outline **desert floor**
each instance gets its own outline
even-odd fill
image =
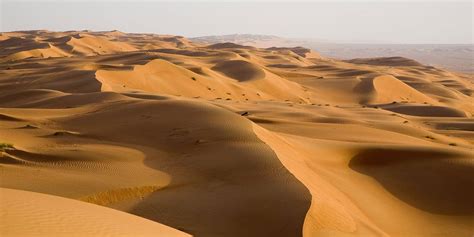
[[[29,31],[1,33],[0,41],[0,236],[7,236],[240,236],[472,236],[474,232],[474,88],[471,75],[452,72],[421,64],[413,60],[399,57],[338,61],[301,47],[262,49],[230,43],[200,44],[179,36],[78,31],[65,32]]]

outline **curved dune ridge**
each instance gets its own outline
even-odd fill
[[[474,192],[471,188],[467,190],[463,187],[472,187],[474,184],[474,164],[467,154],[459,154],[442,150],[401,148],[395,149],[383,149],[370,149],[362,151],[352,158],[349,164],[350,167],[358,171],[374,177],[391,192],[398,197],[406,202],[423,210],[441,214],[470,215],[474,214],[474,205],[472,201],[474,198]],[[411,182],[416,179],[416,183]]]
[[[246,61],[240,60],[232,60],[228,61],[218,62],[212,69],[220,72],[231,78],[235,79],[242,82],[244,81],[261,79],[265,77],[265,73],[262,69],[255,65]]]
[[[40,30],[2,33],[0,37],[0,147],[0,236],[187,236],[218,237],[305,236],[469,236],[473,234],[474,207],[472,187],[474,183],[474,104],[472,76],[422,65],[410,59],[397,57],[340,61],[323,57],[316,52],[302,47],[258,48],[231,43],[207,44],[193,42],[181,36],[126,33],[118,31],[78,31],[56,32]]]
[[[13,61],[25,59],[30,58],[45,58],[64,57],[68,57],[72,55],[68,53],[53,45],[49,44],[47,48],[34,49],[25,51],[18,52],[8,56],[3,59],[5,61]]]
[[[64,36],[35,39],[28,39],[16,37],[3,40],[0,44],[2,46],[8,47],[11,49],[5,51],[6,53],[13,52],[0,60],[3,61],[15,61],[30,58],[43,58],[66,57],[70,57],[74,55],[82,55],[86,56],[117,53],[122,52],[136,51],[138,49],[128,43],[112,40],[111,40],[103,36],[97,36],[81,33],[74,34]],[[22,47],[31,49],[21,50]]]
[[[77,38],[73,36],[65,43],[71,47],[70,51],[74,53],[79,53],[83,55],[109,54],[114,53],[120,52],[135,51],[136,48],[126,43],[122,42],[117,42],[113,41],[100,37],[85,35],[80,34]]]
[[[1,218],[0,229],[3,236],[86,236],[166,236],[191,236],[180,231],[158,223],[136,216],[95,205],[55,196],[18,190],[1,188]]]
[[[367,96],[365,103],[376,103],[380,104],[389,103],[396,101],[418,103],[424,104],[422,103],[438,104],[438,102],[431,98],[414,89],[401,81],[392,76],[387,75],[383,76],[379,76],[372,78],[368,79],[364,79],[359,83],[355,89]]]
[[[303,101],[306,93],[298,84],[286,80],[274,74],[265,71],[260,66],[241,60],[236,60],[226,61],[218,63],[213,68],[201,67],[200,71],[206,71],[206,73],[197,74],[193,71],[167,61],[159,59],[155,59],[142,66],[141,65],[135,66],[132,71],[120,71],[100,70],[96,72],[96,79],[102,83],[101,91],[122,91],[137,90],[147,92],[156,92],[180,96],[212,98],[224,98],[232,100],[246,100],[260,98],[273,98]],[[215,71],[224,73],[223,77]],[[246,82],[245,84],[239,82]]]

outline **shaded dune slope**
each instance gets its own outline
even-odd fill
[[[230,61],[224,61],[219,63],[215,65],[212,69],[220,72],[231,78],[241,81],[255,80],[260,79],[265,77],[265,72],[260,68],[246,61],[240,60],[232,60]]]
[[[371,149],[365,150],[359,153],[352,158],[349,164],[351,168],[373,177],[397,197],[414,206],[429,212],[447,215],[472,215],[474,212],[474,205],[472,201],[474,197],[474,192],[471,188],[467,190],[463,187],[472,187],[474,184],[474,163],[467,154],[446,151],[444,150],[422,149],[408,149],[404,148],[392,149]],[[416,183],[412,182],[416,179]]]
[[[228,236],[254,236],[271,235],[276,236],[301,235],[301,227],[307,210],[310,204],[310,196],[305,187],[285,169],[271,149],[264,144],[253,134],[250,122],[240,116],[220,108],[189,101],[184,101],[172,99],[143,101],[133,101],[126,99],[116,105],[105,107],[96,112],[48,118],[57,124],[61,124],[61,130],[74,132],[49,133],[49,135],[39,137],[43,142],[60,141],[75,141],[75,153],[66,153],[67,145],[60,156],[61,148],[47,149],[39,153],[29,151],[28,144],[14,139],[17,150],[7,151],[7,157],[20,161],[13,164],[27,170],[35,167],[51,171],[63,169],[69,165],[85,176],[91,176],[97,167],[105,170],[95,174],[108,178],[102,181],[101,189],[108,192],[98,192],[92,180],[76,181],[82,188],[72,193],[57,193],[60,194],[109,205],[131,202],[138,202],[129,212],[179,229],[197,236],[220,236],[224,232]],[[109,154],[127,154],[109,145],[100,145],[102,153],[94,154],[95,150],[86,144],[99,139],[108,144],[126,144],[132,148],[138,147],[144,154],[144,164],[165,174],[171,178],[171,182],[167,183],[164,177],[156,179],[157,173],[150,177],[150,172],[144,167],[137,166],[141,158],[128,153],[129,161],[123,161],[120,155],[114,157]],[[29,190],[35,190],[39,187],[29,187],[28,183],[56,182],[56,187],[67,185],[74,177],[57,180],[47,174],[42,180],[33,182],[34,176],[23,176],[20,183],[13,178],[5,180],[4,185]],[[129,189],[129,192],[138,192],[138,196],[118,190],[137,185],[154,185],[160,187],[143,197],[144,193],[137,189]],[[118,174],[134,177],[132,182],[127,181],[118,187],[115,183],[122,179],[113,178]],[[123,126],[128,121],[138,121],[134,126]],[[292,203],[292,209],[286,208],[288,203]],[[3,165],[12,164],[4,159]],[[130,170],[137,171],[130,175]],[[122,167],[122,163],[129,168]],[[40,130],[45,129],[44,124]]]

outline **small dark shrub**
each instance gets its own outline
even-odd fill
[[[15,149],[13,145],[8,143],[0,143],[0,152],[2,152],[8,150],[13,150]]]

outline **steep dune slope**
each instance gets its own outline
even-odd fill
[[[260,68],[246,61],[240,60],[232,60],[220,62],[213,67],[212,69],[220,72],[231,78],[241,81],[256,80],[261,79],[265,77],[265,72]]]
[[[81,127],[81,131],[111,141],[148,147],[147,157],[145,164],[170,174],[173,180],[168,187],[156,192],[132,208],[131,212],[168,225],[178,227],[197,236],[219,236],[223,231],[229,236],[251,236],[272,235],[277,236],[300,235],[300,228],[305,212],[309,205],[309,195],[306,190],[281,164],[269,149],[255,137],[248,121],[238,115],[210,106],[201,105],[195,102],[163,100],[110,108],[106,111],[80,117],[65,121],[66,126]],[[122,126],[128,121],[137,121],[135,126]],[[287,209],[284,203],[293,203],[293,209]],[[265,205],[264,209],[257,210],[260,205]],[[277,226],[286,226],[277,231]],[[128,116],[123,116],[124,110]]]
[[[425,103],[434,104],[438,104],[438,102],[431,98],[423,94],[409,86],[397,79],[392,76],[379,76],[372,78],[366,79],[362,79],[360,83],[353,89],[361,93],[366,96],[361,102],[364,103],[381,104],[390,103],[394,101],[401,101],[424,104]]]
[[[12,54],[2,59],[2,61],[15,61],[30,58],[45,58],[64,57],[68,57],[72,55],[68,53],[53,45],[49,44],[48,47],[44,48],[34,49],[20,52]]]
[[[63,114],[47,116],[49,122],[32,121],[35,113],[23,114],[21,110],[11,110],[10,114],[41,126],[34,132],[40,137],[29,137],[30,129],[18,131],[24,122],[16,123],[16,129],[3,131],[1,137],[16,145],[16,150],[8,151],[3,159],[4,171],[9,177],[1,184],[7,187],[53,193],[105,205],[113,205],[137,215],[166,224],[197,236],[220,236],[222,232],[229,236],[260,236],[264,235],[281,236],[301,235],[301,227],[306,211],[310,204],[310,197],[305,187],[286,170],[272,151],[253,134],[250,122],[238,115],[217,107],[193,102],[170,99],[145,101],[128,99],[111,106],[97,107],[90,105],[74,114],[65,110]],[[69,172],[59,180],[52,176],[55,172]],[[75,181],[78,189],[57,189],[66,186]],[[59,126],[63,132],[47,131]],[[28,170],[36,169],[36,175],[29,175]],[[286,203],[292,203],[292,209],[286,208]],[[5,159],[21,161],[12,163]],[[94,182],[98,179],[102,180],[99,185]],[[55,149],[47,148],[56,143]],[[125,125],[134,120],[134,125]],[[50,183],[55,183],[51,190]]]
[[[137,50],[134,47],[123,42],[116,42],[108,40],[102,37],[92,36],[85,34],[80,34],[77,38],[73,36],[65,44],[71,47],[70,51],[73,53],[77,53],[88,56],[90,55],[105,54],[109,54],[121,52],[133,51]]]
[[[290,112],[296,114],[297,108],[270,108],[260,105],[252,111],[250,119],[267,129],[256,126],[254,130],[261,140],[271,147],[289,170],[308,187],[312,195],[312,205],[306,217],[304,229],[307,236],[342,236],[359,235],[363,236],[382,235],[396,236],[417,235],[436,235],[444,232],[444,227],[431,225],[435,222],[452,226],[451,234],[463,236],[468,236],[473,230],[470,226],[472,222],[472,192],[464,189],[473,185],[474,179],[472,175],[473,163],[472,148],[464,149],[454,149],[447,145],[434,143],[443,137],[420,137],[420,132],[412,132],[410,127],[387,116],[379,118],[365,114],[361,115],[352,114],[351,119],[359,120],[358,128],[346,121],[338,124],[336,120],[310,118],[310,114],[300,114],[300,119],[295,119]],[[385,130],[372,131],[368,128],[378,127],[388,129],[386,124],[390,124],[395,133]],[[370,120],[371,125],[363,125],[363,120]],[[250,109],[243,105],[239,105],[240,109]],[[392,214],[388,216],[380,215],[381,212]],[[334,115],[334,108],[329,108]],[[386,190],[380,189],[381,184]],[[282,111],[287,110],[286,116]],[[362,187],[366,192],[361,192]]]
[[[182,232],[149,220],[106,208],[81,202],[49,195],[10,189],[1,188],[1,217],[0,229],[3,236],[44,236],[48,235],[61,236],[82,236],[86,235],[91,236],[127,236],[131,235],[138,236],[167,235],[165,236],[191,236]],[[127,226],[122,224],[127,222]],[[30,213],[34,213],[33,217]]]

